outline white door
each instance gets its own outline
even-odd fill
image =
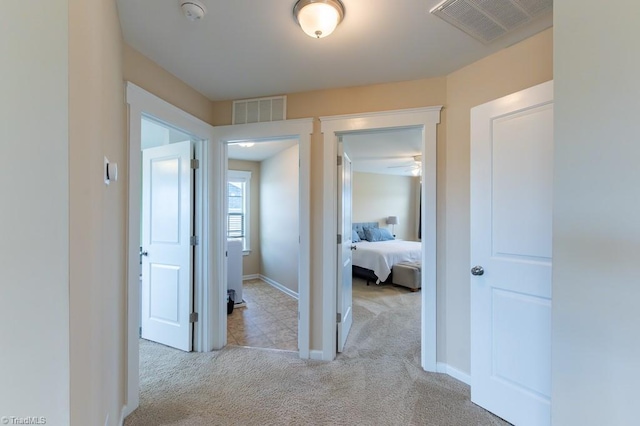
[[[471,400],[517,426],[550,424],[551,358],[552,190],[553,166],[553,82],[548,82],[471,109],[471,263]]]
[[[141,312],[142,338],[160,343],[186,351],[190,351],[192,347],[192,326],[190,322],[190,316],[192,305],[192,215],[193,174],[191,169],[192,145],[190,141],[177,143],[143,150],[142,229],[142,277]]]
[[[352,166],[350,158],[344,150],[342,142],[340,142],[338,148],[339,153],[338,176],[338,231],[341,236],[341,241],[338,248],[338,272],[337,311],[338,315],[337,334],[337,351],[342,353],[353,321],[352,308],[352,219]]]

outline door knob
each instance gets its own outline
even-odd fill
[[[357,250],[357,246],[355,245],[351,245],[350,249],[353,251],[353,250]]]
[[[140,254],[142,256],[148,256],[148,252],[146,251],[141,251]]]
[[[471,270],[471,274],[475,276],[480,276],[484,274],[484,270],[482,266],[474,266]]]

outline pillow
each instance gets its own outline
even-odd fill
[[[394,240],[394,238],[391,234],[388,229],[384,228],[364,228],[365,239],[371,242]]]
[[[352,229],[354,229],[357,233],[360,239],[361,240],[365,240],[364,227],[378,228],[378,223],[376,222],[358,222],[352,224]]]
[[[356,230],[352,230],[352,242],[360,242],[362,241],[359,235]]]

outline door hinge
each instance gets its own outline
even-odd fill
[[[190,323],[194,323],[198,321],[198,313],[194,312],[192,313],[190,313],[189,320]]]
[[[337,166],[342,166],[343,159],[342,156],[338,156],[337,159]]]
[[[337,244],[342,244],[342,236],[343,235],[339,234],[337,236]]]
[[[337,313],[337,323],[341,323],[342,321],[342,317],[341,313]]]
[[[199,167],[199,160],[197,159],[191,159],[191,168],[194,169],[198,169]]]
[[[197,236],[191,236],[190,239],[190,244],[193,246],[197,246],[199,244],[199,240]]]

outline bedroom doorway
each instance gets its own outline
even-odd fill
[[[436,127],[440,120],[440,107],[434,107],[374,113],[326,117],[320,118],[324,142],[323,168],[324,172],[324,208],[323,221],[325,225],[323,251],[323,272],[326,277],[336,277],[332,280],[326,278],[323,290],[323,359],[330,360],[335,358],[338,348],[337,335],[338,323],[341,319],[338,313],[338,298],[347,298],[338,292],[351,289],[343,289],[338,272],[338,247],[335,243],[338,232],[338,217],[341,213],[338,209],[338,164],[335,160],[338,154],[340,138],[361,133],[371,133],[389,131],[395,129],[414,129],[419,136],[421,152],[417,158],[411,158],[414,162],[418,161],[422,170],[422,185],[420,189],[419,226],[420,232],[424,234],[422,239],[420,284],[422,289],[420,293],[421,309],[420,317],[421,365],[427,371],[436,371],[436,217]],[[385,220],[391,224],[398,219],[388,219],[395,215],[389,214]],[[391,146],[394,141],[388,141],[382,145]]]
[[[422,157],[422,129],[412,127],[406,128],[348,133],[341,136],[339,142],[350,155],[353,171],[350,179],[344,179],[351,187],[343,190],[338,184],[338,191],[352,198],[341,203],[342,196],[338,195],[338,211],[353,218],[353,225],[344,229],[343,234],[349,242],[352,261],[347,272],[352,276],[352,295],[354,330],[346,349],[361,341],[363,337],[361,327],[368,321],[372,321],[386,329],[392,329],[397,339],[408,339],[415,342],[420,341],[419,330],[421,301],[419,291],[421,286],[419,268],[422,256],[420,217],[420,207],[421,163],[416,161]],[[377,333],[368,330],[366,339],[379,340],[380,344],[389,344],[398,349],[403,346],[401,341],[394,343],[384,339],[384,333],[376,337]],[[338,352],[344,352],[344,342],[338,339]],[[340,281],[344,289],[347,276],[346,271]],[[339,316],[343,312],[338,305]]]

